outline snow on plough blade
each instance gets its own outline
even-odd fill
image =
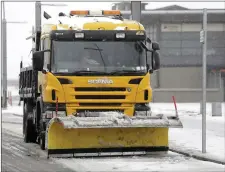
[[[113,113],[109,114],[107,111],[107,115],[99,112],[97,116],[81,117],[74,116],[60,117],[56,117],[51,120],[48,125],[46,132],[46,148],[48,152],[48,155],[53,154],[83,153],[113,152],[117,152],[124,151],[122,152],[149,151],[168,151],[168,128],[183,128],[181,121],[176,117],[166,117],[165,115],[149,116],[135,116],[129,117],[125,115],[117,113]]]

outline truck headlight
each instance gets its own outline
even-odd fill
[[[45,118],[50,119],[56,116],[56,111],[46,111],[45,114]],[[58,111],[57,114],[58,117],[66,117],[66,112],[64,111]]]
[[[116,38],[125,38],[125,33],[116,33]]]
[[[75,33],[75,38],[84,38],[84,33]]]

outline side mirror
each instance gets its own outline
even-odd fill
[[[152,42],[152,49],[156,51],[159,50],[160,50],[159,44],[156,42]]]
[[[33,65],[33,69],[38,71],[42,71],[43,70],[44,62],[44,51],[36,51],[38,52],[34,52],[33,55],[33,61],[32,59]]]
[[[153,51],[152,54],[152,69],[154,70],[158,70],[160,67],[160,60],[159,53],[157,51]]]

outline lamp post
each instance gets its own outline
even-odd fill
[[[203,12],[203,30],[201,32],[201,38],[200,42],[203,44],[202,65],[202,73],[203,77],[202,84],[202,153],[206,153],[206,100],[207,102],[206,93],[206,87],[207,69],[207,9],[204,9]]]
[[[1,61],[2,67],[2,100],[2,106],[3,108],[7,108],[7,24],[26,24],[29,22],[23,21],[7,21],[5,15],[5,6],[3,1],[2,4],[3,17],[1,23],[2,21],[2,40],[1,38],[2,52],[1,57],[2,57]]]

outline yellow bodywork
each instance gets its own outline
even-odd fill
[[[109,92],[96,92],[98,91],[91,92],[89,91],[85,92],[81,92],[75,91],[75,87],[89,87],[88,80],[93,79],[106,78],[99,76],[95,77],[85,76],[58,76],[56,77],[49,72],[46,74],[41,76],[45,78],[43,80],[43,88],[44,88],[42,93],[44,102],[57,102],[52,100],[51,93],[53,89],[56,91],[56,95],[58,99],[58,103],[66,103],[67,115],[70,115],[80,109],[86,109],[87,106],[83,107],[78,104],[83,103],[122,103],[122,105],[118,107],[117,106],[103,107],[88,107],[90,109],[100,109],[98,108],[105,109],[113,109],[124,110],[125,115],[131,116],[133,115],[134,105],[136,102],[141,103],[147,103],[152,101],[152,89],[150,86],[150,75],[149,73],[144,76],[118,76],[114,77],[110,76],[106,77],[109,79],[112,79],[114,83],[109,85],[105,84],[101,85],[102,84],[91,84],[91,87],[111,87],[109,88],[118,87],[131,88],[131,91],[129,93],[127,90],[123,92],[121,91],[115,92],[117,91]],[[89,99],[78,99],[80,100],[75,99],[75,95],[125,95],[127,99],[120,100],[122,99],[103,99],[99,100]],[[61,78],[68,79],[74,83],[70,84],[61,85],[57,78]],[[130,80],[137,78],[143,78],[139,85],[137,84],[127,84]],[[148,100],[144,100],[144,90],[148,90],[149,95],[148,96]]]
[[[55,122],[50,126],[48,133],[48,150],[65,149],[76,149],[99,148],[118,148],[125,147],[123,148],[129,147],[127,148],[134,147],[168,147],[168,128],[103,128],[105,129],[99,128],[93,128],[87,129],[89,128],[75,129],[64,129],[63,125],[59,123]]]
[[[97,109],[106,110],[112,109],[117,110],[123,110],[125,115],[132,117],[134,113],[134,107],[136,103],[148,103],[152,101],[152,89],[150,83],[150,74],[148,73],[144,76],[64,76],[55,76],[49,72],[45,73],[47,74],[39,73],[39,84],[42,85],[42,92],[43,102],[57,103],[52,100],[52,90],[55,90],[58,103],[65,103],[67,116],[69,115],[73,115],[76,111],[88,109],[97,110]],[[59,122],[55,121],[48,126],[46,133],[47,144],[46,147],[49,151],[56,150],[72,150],[99,148],[132,148],[136,147],[151,148],[168,148],[168,127],[143,127],[135,128],[137,127],[115,128],[101,128],[101,125],[97,128],[66,128]],[[88,22],[83,24],[83,30],[97,30],[101,29],[106,30],[113,30],[119,27],[126,27],[127,30],[145,30],[142,24],[131,20],[124,20],[119,23],[107,22]],[[41,39],[49,40],[49,33],[52,30],[62,29],[66,30],[73,29],[77,29],[76,26],[67,24],[45,24],[42,28],[42,34]],[[104,92],[98,91],[84,91],[80,92],[75,90],[76,86],[81,88],[86,87],[123,87],[127,90],[123,91]],[[120,95],[125,96],[125,99],[103,99],[99,100],[93,99],[76,99],[76,95]],[[113,80],[113,84],[88,84],[88,79],[94,79],[105,78]],[[121,103],[121,106],[82,106],[82,103]],[[58,79],[62,78],[70,80],[73,84],[61,84]],[[130,79],[141,78],[141,82],[138,84],[129,84]],[[148,90],[148,99],[144,101],[144,94],[145,90]],[[49,41],[49,48],[51,46]],[[131,90],[129,92],[127,88]]]

